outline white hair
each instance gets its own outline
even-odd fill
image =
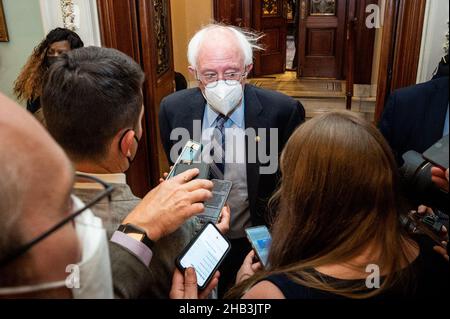
[[[197,32],[191,39],[188,46],[188,51],[187,55],[189,64],[193,67],[197,69],[197,61],[200,48],[208,33],[214,30],[220,29],[224,30],[228,30],[232,32],[235,36],[241,48],[244,57],[244,61],[245,67],[253,63],[253,50],[262,50],[262,47],[257,43],[262,37],[262,35],[253,32],[247,31],[237,27],[220,24],[209,24]]]

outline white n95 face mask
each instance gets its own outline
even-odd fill
[[[106,232],[102,225],[102,220],[94,215],[90,209],[89,209],[76,218],[76,229],[78,237],[82,246],[82,259],[78,266],[80,271],[79,282],[76,282],[77,276],[72,276],[75,280],[69,283],[70,276],[66,280],[66,284],[73,284],[71,288],[74,298],[79,299],[113,299],[113,289],[111,267],[109,255],[108,242]],[[85,204],[79,199],[74,196],[75,209],[81,209]],[[75,275],[74,271],[71,275]]]
[[[224,116],[228,116],[239,104],[243,96],[243,89],[241,83],[238,81],[233,81],[236,83],[230,84],[226,84],[224,80],[220,80],[215,87],[211,88],[205,87],[204,94],[205,98],[210,106],[216,111]]]
[[[101,219],[95,216],[90,209],[86,209],[82,214],[75,218],[75,225],[82,251],[82,260],[77,264],[69,265],[65,268],[68,275],[66,279],[61,281],[24,286],[0,288],[0,296],[5,295],[15,295],[36,292],[65,287],[70,289],[75,299],[113,299],[113,288],[107,236],[106,238],[106,232],[103,228]],[[72,195],[74,206],[74,211],[78,210],[84,207],[83,201]]]

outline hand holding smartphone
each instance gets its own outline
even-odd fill
[[[224,237],[213,223],[209,222],[203,228],[192,240],[176,260],[176,265],[182,272],[189,267],[193,267],[196,272],[198,288],[201,290],[206,288],[221,263],[231,248],[230,242]]]
[[[252,247],[261,263],[263,267],[266,268],[268,261],[268,257],[271,243],[272,239],[269,231],[266,226],[257,226],[255,227],[250,227],[245,230],[247,237],[252,246]]]
[[[184,164],[185,166],[190,165],[194,163],[194,161],[198,159],[201,152],[202,146],[201,144],[190,139],[183,148],[183,149],[166,178],[167,180],[184,171],[189,168],[195,168],[194,166],[180,169],[179,166]]]

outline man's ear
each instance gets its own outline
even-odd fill
[[[195,78],[196,78],[196,74],[195,69],[193,66],[189,66],[188,69],[191,75]]]
[[[134,142],[135,131],[130,129],[131,130],[126,131],[126,133],[121,132],[118,134],[124,134],[121,140],[119,145],[120,151],[125,157],[129,157],[133,154],[130,153],[132,152],[131,149]]]
[[[253,64],[250,64],[246,66],[246,72],[249,74],[253,68]]]

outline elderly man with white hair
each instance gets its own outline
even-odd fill
[[[253,49],[259,49],[258,36],[235,27],[218,24],[213,24],[203,28],[194,35],[188,46],[189,71],[198,80],[198,88],[179,91],[163,99],[160,106],[159,121],[162,142],[170,162],[177,160],[174,155],[184,143],[187,132],[188,138],[203,142],[204,150],[202,154],[205,161],[209,160],[211,171],[215,177],[232,181],[233,186],[228,199],[228,203],[231,209],[231,223],[228,235],[232,245],[231,251],[223,263],[221,271],[222,275],[219,287],[219,297],[233,284],[236,273],[251,248],[245,237],[245,228],[269,223],[267,204],[276,187],[279,175],[278,164],[278,156],[294,129],[304,121],[305,113],[303,106],[297,101],[280,93],[255,87],[244,82],[253,67]]]

